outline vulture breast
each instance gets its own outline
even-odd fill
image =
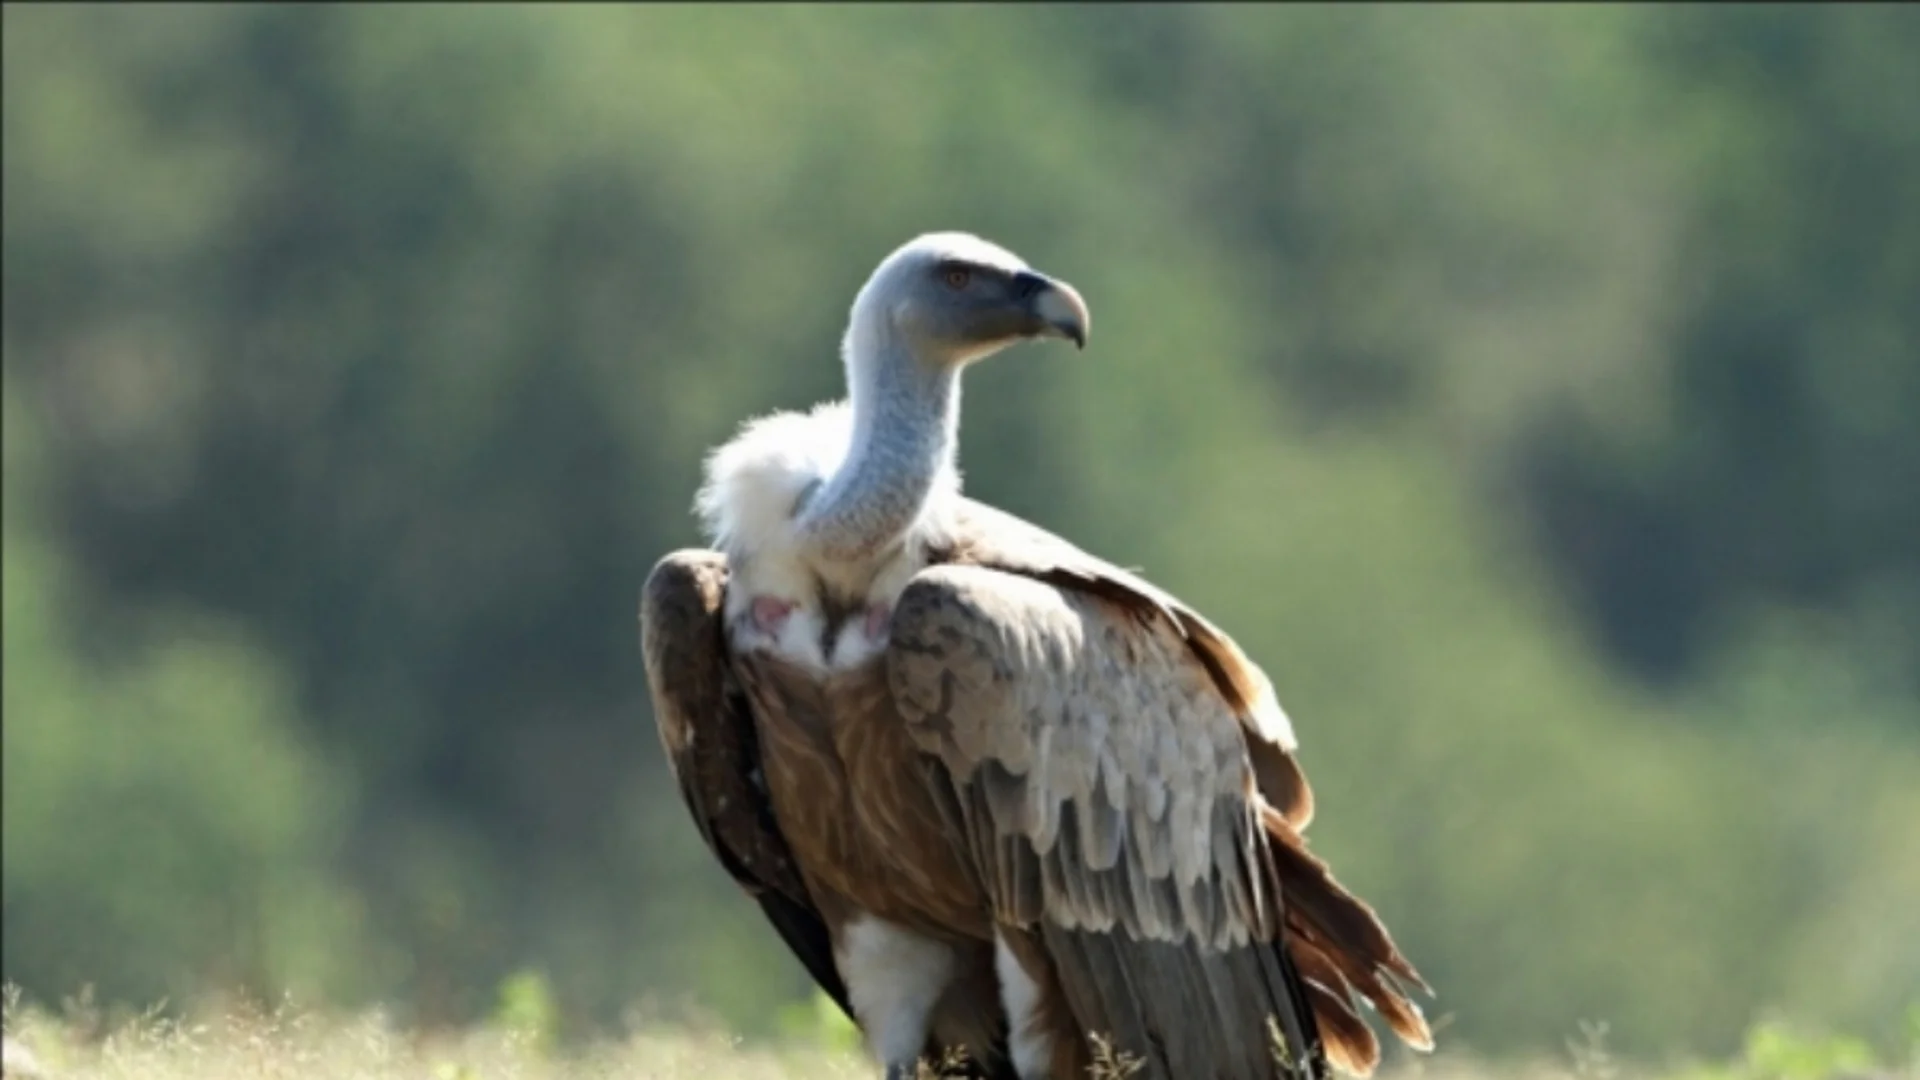
[[[933,766],[919,754],[893,701],[883,656],[827,676],[767,652],[745,652],[735,657],[741,683],[752,701],[759,730],[768,795],[809,886],[829,920],[859,910],[936,937],[991,940],[985,896],[949,834],[923,771]]]

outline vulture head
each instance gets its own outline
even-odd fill
[[[865,346],[893,343],[921,361],[947,367],[961,367],[1027,338],[1060,337],[1084,348],[1090,325],[1089,311],[1074,286],[1034,270],[1015,254],[968,233],[942,232],[923,235],[903,244],[882,262],[856,297],[849,323],[849,353],[867,353]]]

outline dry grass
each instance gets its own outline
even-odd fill
[[[285,1007],[270,1011],[242,1006],[207,1010],[191,1021],[168,1019],[154,1012],[108,1024],[83,1001],[68,1003],[64,1016],[22,1008],[11,991],[7,992],[5,1024],[11,1051],[23,1048],[38,1060],[43,1080],[455,1080],[835,1080],[873,1080],[878,1070],[857,1055],[803,1047],[752,1047],[723,1034],[661,1024],[637,1025],[628,1037],[561,1053],[549,1053],[539,1039],[509,1028],[489,1027],[449,1036],[426,1036],[400,1031],[378,1012],[333,1018]],[[1571,1041],[1566,1061],[1533,1066],[1491,1065],[1441,1053],[1384,1073],[1383,1080],[1636,1080],[1634,1072],[1609,1059],[1595,1030]],[[1102,1044],[1092,1080],[1127,1080],[1139,1066],[1124,1054]],[[1729,1069],[1671,1077],[1667,1080],[1749,1080],[1750,1072]],[[1920,1071],[1871,1075],[1920,1079]],[[22,1080],[36,1074],[11,1071],[6,1080]]]
[[[751,1048],[723,1035],[665,1028],[637,1031],[626,1038],[563,1054],[544,1054],[533,1041],[512,1031],[482,1029],[454,1037],[422,1038],[398,1031],[377,1013],[331,1021],[317,1015],[237,1009],[200,1020],[179,1023],[151,1015],[90,1034],[87,1024],[28,1011],[11,1017],[8,1031],[42,1062],[47,1080],[438,1080],[644,1080],[803,1080],[873,1080],[878,1071],[860,1057],[808,1048]],[[1120,1080],[1134,1073],[1124,1053],[1103,1053],[1097,1080]],[[1425,1068],[1421,1072],[1438,1080],[1487,1075],[1479,1070]]]
[[[107,1022],[84,1001],[69,1002],[63,1015],[21,1008],[9,990],[5,1023],[8,1039],[35,1057],[46,1080],[475,1080],[713,1079],[721,1080],[867,1079],[869,1071],[856,1057],[802,1048],[749,1048],[722,1033],[664,1027],[636,1029],[629,1037],[562,1054],[547,1052],[537,1035],[497,1026],[452,1034],[428,1035],[400,1030],[381,1010],[338,1017],[284,1006],[269,1010],[241,1004],[206,1009],[188,1020],[170,1018],[155,1012]]]

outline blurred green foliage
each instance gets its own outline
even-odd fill
[[[541,972],[528,970],[514,973],[503,980],[498,989],[497,1001],[491,1020],[494,1026],[515,1034],[538,1053],[552,1049],[559,1031],[559,1019],[549,980]]]
[[[1834,1078],[1873,1076],[1877,1071],[1892,1076],[1891,1066],[1885,1065],[1865,1041],[1848,1035],[1804,1032],[1777,1021],[1756,1023],[1746,1034],[1741,1054],[1732,1062],[1682,1069],[1676,1073],[1673,1080],[1824,1080]],[[1909,1016],[1920,1017],[1920,1005],[1911,1006]],[[1920,1030],[1915,1030],[1913,1047],[1920,1047]]]
[[[126,1001],[245,983],[345,1002],[390,999],[427,1024],[485,1016],[515,971],[551,973],[512,1000],[574,1030],[609,1024],[637,997],[687,995],[752,1034],[789,1029],[812,987],[702,849],[660,762],[637,653],[636,590],[654,558],[697,539],[688,510],[702,454],[750,415],[839,395],[838,334],[854,290],[886,250],[930,228],[977,230],[1080,286],[1098,324],[1083,356],[1021,347],[970,374],[962,441],[969,491],[1146,573],[1218,619],[1269,669],[1300,729],[1321,808],[1315,845],[1378,910],[1434,985],[1450,1044],[1512,1055],[1554,1045],[1581,1018],[1605,1018],[1626,1053],[1728,1052],[1768,1009],[1896,1043],[1920,958],[1920,203],[1920,16],[1905,7],[1036,7],[330,6],[34,7],[5,8],[5,976],[50,999],[90,982]]]
[[[804,997],[780,1006],[776,1013],[776,1030],[783,1039],[796,1045],[811,1045],[824,1050],[856,1055],[864,1050],[857,1026],[828,994],[817,988]]]

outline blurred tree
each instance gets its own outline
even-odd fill
[[[365,985],[354,963],[370,954],[358,923],[357,899],[331,874],[341,810],[351,796],[338,771],[301,741],[279,668],[231,626],[189,611],[153,612],[122,629],[122,656],[105,662],[73,637],[74,579],[59,552],[35,526],[31,500],[39,491],[31,418],[8,394],[6,422],[4,819],[4,925],[8,970],[32,974],[40,986],[70,993],[92,983],[110,1001],[185,998],[214,985],[270,994],[289,988],[314,998],[353,992]]]
[[[1545,415],[1523,458],[1531,471],[1530,498],[1551,556],[1564,568],[1606,645],[1640,672],[1668,683],[1696,674],[1746,606],[1770,602],[1859,611],[1858,630],[1893,647],[1853,642],[1881,663],[1879,675],[1908,694],[1920,693],[1920,431],[1913,419],[1920,392],[1920,185],[1920,13],[1902,8],[1762,8],[1665,10],[1642,29],[1691,201],[1674,255],[1684,300],[1672,321],[1664,400],[1643,422],[1610,426]]]

